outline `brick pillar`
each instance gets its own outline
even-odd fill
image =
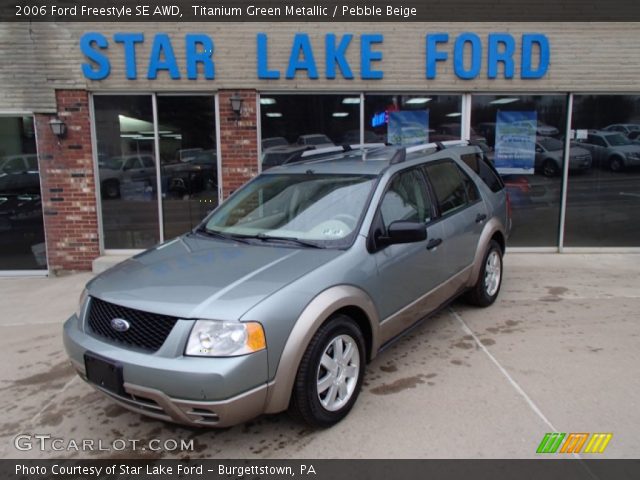
[[[55,115],[36,114],[35,118],[42,190],[44,220],[49,268],[51,272],[75,270],[91,270],[92,260],[100,255],[99,248],[97,211],[92,154],[90,120],[88,93],[82,90],[56,90],[57,116],[67,124],[67,135],[59,141],[53,134],[48,123]]]
[[[227,197],[239,187],[258,174],[257,116],[257,93],[253,90],[220,90],[219,99],[222,173],[223,198]],[[243,99],[241,116],[238,120],[231,107],[230,99],[237,92]]]

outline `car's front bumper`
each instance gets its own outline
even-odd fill
[[[265,351],[238,357],[218,358],[175,356],[163,356],[163,349],[154,353],[134,351],[104,341],[83,331],[75,314],[64,325],[64,345],[73,366],[81,377],[87,381],[84,356],[87,351],[115,361],[123,367],[124,393],[118,394],[91,383],[94,387],[127,409],[155,418],[189,425],[223,427],[237,424],[255,417],[264,412],[268,389],[267,382],[267,356]]]

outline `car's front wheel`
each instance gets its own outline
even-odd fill
[[[360,391],[365,367],[365,348],[363,335],[356,323],[345,315],[337,314],[329,319],[315,334],[306,350],[299,367],[294,387],[290,409],[295,416],[316,427],[329,427],[343,419],[349,412],[356,401]]]
[[[502,259],[503,254],[500,246],[495,240],[491,240],[483,261],[482,267],[477,282],[469,291],[466,296],[467,301],[475,306],[486,307],[494,303],[499,293],[501,285],[503,268]]]

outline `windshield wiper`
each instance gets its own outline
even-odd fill
[[[200,228],[195,231],[212,237],[228,240],[236,241],[240,243],[248,244],[251,243],[243,237],[238,236],[224,233],[217,231],[208,229],[205,227]]]
[[[312,248],[323,249],[324,247],[312,242],[310,242],[293,237],[275,236],[267,235],[263,233],[256,234],[250,238],[256,238],[265,242],[274,241],[294,243],[298,245],[307,247]]]

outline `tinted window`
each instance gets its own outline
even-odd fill
[[[589,135],[588,138],[587,143],[589,143],[600,146],[606,147],[606,142],[605,144],[604,140],[597,136],[591,135]]]
[[[427,165],[426,171],[434,191],[440,210],[440,214],[445,215],[465,206],[467,202],[467,191],[463,177],[458,167],[451,161],[446,161]]]
[[[431,203],[427,195],[421,174],[416,170],[410,170],[399,174],[393,179],[382,201],[380,210],[385,228],[396,221],[428,222],[431,218]]]

